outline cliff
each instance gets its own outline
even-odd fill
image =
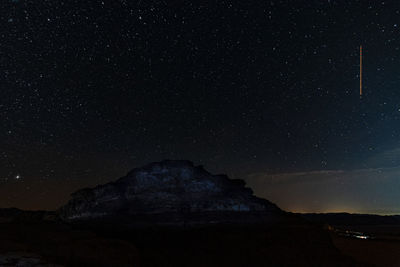
[[[110,220],[135,224],[146,223],[166,224],[195,223],[266,222],[280,220],[284,213],[274,204],[266,200],[255,197],[251,189],[245,187],[245,182],[237,179],[233,180],[224,175],[212,175],[200,166],[195,166],[189,161],[175,161],[168,160],[149,164],[143,167],[134,169],[117,181],[91,188],[82,189],[72,194],[72,199],[59,210],[60,217],[67,221],[82,221],[94,219],[99,220]]]

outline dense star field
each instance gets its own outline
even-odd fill
[[[384,213],[399,213],[400,135],[400,5],[395,1],[215,1],[205,4],[183,1],[50,1],[4,0],[0,5],[0,208],[13,206],[29,209],[54,209],[63,204],[76,189],[114,180],[136,166],[166,158],[191,160],[214,172],[228,173],[232,177],[245,177],[256,193],[291,211],[342,211]],[[359,96],[359,45],[363,45],[363,98]]]

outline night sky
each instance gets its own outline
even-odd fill
[[[235,178],[244,178],[257,194],[266,197],[286,210],[306,212],[342,211],[380,213],[400,213],[400,4],[396,1],[214,1],[204,4],[185,1],[63,1],[3,0],[0,7],[0,207],[15,207],[27,209],[55,209],[67,201],[70,193],[80,188],[110,181],[122,176],[132,168],[163,159],[188,159],[212,172],[226,173]],[[363,98],[359,96],[359,45],[363,45]]]

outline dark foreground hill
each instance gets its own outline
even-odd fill
[[[334,246],[328,233],[321,228],[310,224],[256,225],[220,225],[193,227],[158,227],[136,228],[128,230],[99,227],[93,221],[91,225],[67,224],[55,221],[33,222],[14,222],[0,223],[0,266],[54,266],[49,263],[64,266],[196,266],[244,266],[366,266],[357,263],[349,257],[341,254]]]
[[[240,180],[232,180],[223,175],[213,175],[187,161],[163,161],[135,169],[115,182],[76,192],[68,203],[55,212],[35,212],[12,209],[0,210],[0,266],[50,266],[49,263],[67,266],[322,266],[363,266],[343,255],[334,247],[330,235],[318,225],[308,223],[297,215],[286,213],[269,201],[255,197],[250,189]]]

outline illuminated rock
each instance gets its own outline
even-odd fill
[[[141,168],[136,168],[123,177],[114,182],[92,188],[83,189],[72,194],[72,199],[59,211],[62,218],[68,221],[76,221],[92,219],[119,220],[133,223],[153,223],[162,224],[195,223],[242,222],[255,221],[270,221],[280,218],[284,213],[277,206],[266,200],[255,197],[251,189],[245,187],[244,180],[233,180],[224,175],[212,175],[200,166],[195,166],[189,161],[166,161],[152,163]]]

